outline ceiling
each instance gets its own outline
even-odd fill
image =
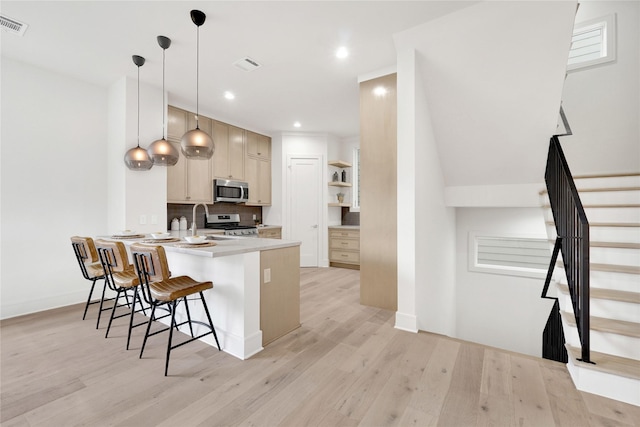
[[[145,57],[147,62],[140,70],[140,81],[160,87],[162,83],[162,50],[156,42],[156,36],[163,35],[172,39],[172,45],[166,52],[166,86],[171,104],[196,111],[196,28],[189,16],[190,9],[199,9],[206,13],[207,21],[200,29],[199,108],[201,114],[267,134],[284,131],[326,132],[343,138],[359,134],[358,76],[396,65],[396,53],[392,36],[396,33],[443,16],[478,2],[438,1],[283,1],[222,1],[193,2],[189,1],[2,1],[2,14],[30,25],[23,37],[2,32],[2,55],[105,87],[110,86],[124,76],[136,78],[136,68],[130,57],[135,54]],[[241,70],[232,64],[246,55],[262,65],[251,73]],[[345,60],[336,59],[335,52],[339,46],[346,46],[351,53]],[[237,97],[230,102],[222,96],[225,91],[232,91]],[[302,123],[300,128],[293,128],[294,121]]]

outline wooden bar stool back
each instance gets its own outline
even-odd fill
[[[146,312],[137,288],[140,282],[134,267],[129,261],[125,245],[121,242],[117,241],[97,240],[95,245],[105,273],[108,286],[117,293],[112,309],[111,314],[105,336],[107,339],[114,318],[115,319],[129,315],[129,324],[126,349],[129,349],[132,328],[146,324],[146,322],[133,325],[134,314],[141,311],[146,314]],[[118,307],[126,307],[130,308],[130,312],[125,314],[115,315]],[[117,304],[123,295],[127,304]],[[130,304],[128,292],[134,301]],[[138,302],[140,309],[136,311],[136,302]]]
[[[139,357],[142,358],[146,342],[148,337],[169,330],[169,335],[166,354],[165,369],[165,376],[167,375],[171,350],[183,345],[211,334],[213,335],[219,351],[220,347],[203,292],[214,287],[211,281],[199,282],[188,276],[171,277],[165,251],[162,246],[149,246],[141,244],[132,244],[131,249],[134,260],[134,264],[139,277],[144,298],[147,303],[151,305],[152,309]],[[171,319],[168,327],[149,334],[156,307],[167,306],[170,312]],[[195,294],[199,295],[208,323],[196,321],[191,319],[187,297]],[[188,323],[192,338],[176,345],[172,345],[173,329]],[[184,303],[187,320],[177,324],[175,318],[177,305],[181,299]],[[201,324],[210,330],[194,337],[192,323]]]
[[[107,309],[102,307],[105,300],[105,292],[107,284],[105,274],[96,249],[93,239],[89,237],[72,236],[71,240],[75,255],[80,267],[83,277],[92,282],[91,288],[85,306],[83,316],[85,320],[88,307],[93,304],[99,303],[100,305],[96,327],[98,330],[102,311]],[[105,281],[103,285],[102,295],[100,301],[91,301],[96,281],[104,278]]]

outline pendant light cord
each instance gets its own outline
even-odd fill
[[[140,118],[139,99],[140,87],[139,82],[139,78],[140,66],[138,66],[137,69],[137,145],[139,149],[140,145],[139,147],[139,142],[140,132],[139,133],[140,126]]]
[[[196,129],[199,129],[199,30],[200,26],[197,26],[197,56],[196,83],[197,87],[196,100]]]
[[[162,121],[163,127],[163,140],[165,140],[166,129],[165,116],[165,56],[166,50],[167,49],[163,48],[163,69],[162,90],[162,113],[163,117]]]

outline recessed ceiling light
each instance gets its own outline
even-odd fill
[[[300,128],[301,127],[301,123],[297,121],[295,122],[294,122],[293,126],[297,128]]]
[[[336,52],[336,57],[340,59],[344,59],[344,58],[348,57],[349,53],[346,47],[343,46],[339,48],[338,49]]]
[[[386,95],[387,91],[387,89],[386,88],[382,86],[378,86],[373,91],[376,96],[382,96]]]
[[[231,100],[235,99],[235,95],[231,92],[229,91],[225,91],[224,93],[224,97],[229,100]]]

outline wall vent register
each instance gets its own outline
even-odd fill
[[[19,36],[23,36],[27,29],[28,25],[2,14],[0,17],[0,28],[8,32],[19,35]]]
[[[615,37],[616,33],[615,25],[616,23],[615,14],[575,24],[569,56],[567,70],[572,71],[598,64],[614,61],[616,58],[616,41]]]
[[[550,243],[546,238],[523,236],[488,236],[475,233],[469,233],[469,271],[539,278],[545,278],[551,255]]]

